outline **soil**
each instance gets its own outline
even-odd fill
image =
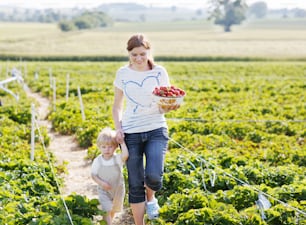
[[[42,97],[40,94],[32,92],[28,87],[24,87],[28,97],[33,98],[36,102],[37,122],[40,127],[44,126],[47,127],[49,138],[50,136],[50,144],[48,147],[49,151],[53,152],[57,161],[57,165],[66,165],[67,173],[63,174],[64,182],[61,192],[64,197],[74,193],[80,195],[85,196],[90,199],[98,198],[96,186],[90,175],[91,166],[91,162],[85,159],[88,150],[84,148],[80,148],[74,136],[61,135],[55,132],[52,128],[52,124],[47,119],[51,105],[49,99]],[[116,215],[113,221],[113,225],[133,225],[134,223],[131,214],[130,208],[125,208],[123,212]]]

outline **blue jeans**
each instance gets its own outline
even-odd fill
[[[167,150],[169,137],[168,136],[168,130],[165,128],[161,128],[150,131],[139,133],[125,134],[125,141],[127,145],[129,153],[129,157],[127,161],[128,176],[129,190],[129,203],[138,203],[146,201],[145,189],[144,184],[154,191],[160,190],[162,186],[163,173],[164,169],[164,161],[166,150]]]

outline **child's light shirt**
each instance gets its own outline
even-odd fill
[[[121,155],[119,154],[114,153],[112,158],[111,158],[108,160],[104,159],[101,154],[94,159],[92,166],[92,172],[96,174],[97,174],[99,163],[97,162],[100,157],[102,158],[100,159],[103,163],[103,165],[108,166],[113,166],[115,163],[114,159],[115,159],[119,166],[123,166],[123,163],[121,159]]]

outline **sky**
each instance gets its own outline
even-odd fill
[[[102,4],[109,3],[132,3],[130,2],[142,4],[147,6],[162,7],[169,7],[173,6],[182,7],[186,7],[195,9],[200,8],[206,8],[208,0],[147,0],[87,0],[35,0],[35,3],[33,5],[33,1],[21,0],[0,0],[0,6],[6,5],[7,6],[16,6],[24,8],[37,8],[41,9],[46,8],[61,8],[84,7],[89,8],[98,6]],[[260,1],[265,1],[267,4],[269,9],[289,8],[293,8],[297,7],[301,8],[306,9],[306,0],[245,0],[249,4]]]

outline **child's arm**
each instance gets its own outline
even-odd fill
[[[112,187],[111,186],[108,182],[104,181],[97,176],[98,175],[91,174],[92,179],[101,187],[103,188],[101,189],[107,190],[111,190]]]
[[[122,153],[121,154],[121,158],[122,162],[126,162],[127,158],[128,160],[129,154],[128,149],[125,143],[126,142],[124,142],[120,144]]]

